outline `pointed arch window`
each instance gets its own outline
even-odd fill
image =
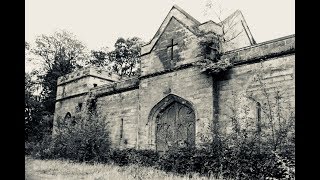
[[[70,120],[71,118],[71,113],[69,112],[67,112],[65,116],[64,120]]]

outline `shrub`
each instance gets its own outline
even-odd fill
[[[109,156],[110,146],[109,135],[108,131],[106,127],[106,123],[101,119],[97,117],[90,117],[92,118],[84,119],[80,118],[76,120],[77,124],[73,125],[67,124],[60,122],[60,129],[54,137],[54,145],[53,150],[55,155],[59,157],[78,161],[82,162],[83,161],[90,162],[95,161],[102,162],[107,161]]]
[[[133,149],[126,149],[122,150],[118,149],[113,149],[111,153],[110,154],[110,160],[115,164],[120,166],[124,166],[129,165],[130,161],[130,154],[132,150]]]
[[[87,106],[88,112],[81,117],[75,117],[73,122],[69,122],[64,120],[58,119],[57,122],[54,136],[53,137],[53,154],[57,157],[64,158],[81,162],[107,162],[109,157],[111,144],[109,138],[109,133],[107,124],[104,119],[98,116],[96,112],[95,98],[93,98],[88,100]]]
[[[157,162],[157,166],[158,168],[167,172],[173,172],[183,174],[193,171],[194,167],[194,163],[192,159],[195,153],[195,149],[193,148],[179,148],[177,149],[171,149],[163,154],[162,156],[161,154],[159,161]]]
[[[122,149],[124,150],[117,149],[113,149],[111,154],[110,155],[110,160],[115,164],[120,165],[118,166],[123,166],[131,164],[138,164],[138,165],[150,167],[151,166],[155,166],[159,158],[159,154],[156,152],[152,150],[146,150],[126,149]]]
[[[137,150],[133,149],[131,152],[130,157],[130,162],[134,164],[138,164],[138,165],[150,167],[151,166],[155,166],[159,159],[159,157],[160,157],[158,152],[151,150]]]
[[[53,154],[52,153],[52,139],[51,135],[45,135],[42,140],[41,140],[38,142],[25,142],[25,153],[26,155],[30,155],[34,157],[35,158],[45,159],[49,159],[52,158]]]

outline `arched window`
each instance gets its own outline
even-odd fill
[[[64,120],[70,120],[71,118],[71,113],[69,112],[67,112],[65,116]]]
[[[66,112],[68,113],[66,114],[64,120],[66,121],[64,122],[71,123],[71,125],[75,125],[76,123],[75,117],[72,117],[70,112]]]

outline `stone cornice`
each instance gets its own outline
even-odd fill
[[[238,49],[224,53],[221,58],[224,59],[228,59],[236,65],[250,63],[248,62],[253,62],[259,60],[267,59],[271,58],[288,54],[291,54],[295,52],[295,35],[291,35],[289,36],[283,37],[269,41],[264,42],[250,46]]]
[[[139,88],[139,79],[137,78],[130,78],[132,79],[123,80],[125,81],[116,82],[112,84],[110,84],[91,89],[91,93],[93,93],[96,97],[100,97],[103,96],[117,93],[131,90]]]
[[[65,97],[58,99],[57,98],[55,102],[63,101],[64,100],[73,98],[86,95],[88,94],[88,92],[84,92],[82,93],[76,94]]]
[[[104,80],[111,82],[115,82],[115,81],[101,77],[93,75],[87,74],[88,75],[79,76],[81,77],[74,78],[71,80],[64,82],[58,84],[58,86],[59,86],[70,83],[71,82],[76,81],[80,79],[82,79],[88,77],[93,77]]]

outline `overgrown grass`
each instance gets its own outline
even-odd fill
[[[88,180],[131,180],[136,179],[143,180],[141,179],[164,180],[185,180],[189,179],[204,180],[219,180],[212,177],[203,177],[196,173],[194,174],[187,174],[182,176],[171,173],[167,173],[150,167],[140,167],[136,165],[123,166],[121,167],[116,165],[102,164],[97,163],[93,164],[79,163],[75,163],[70,161],[60,160],[40,160],[32,158],[28,156],[25,159],[25,172],[26,180],[65,180],[77,180],[81,179]]]

